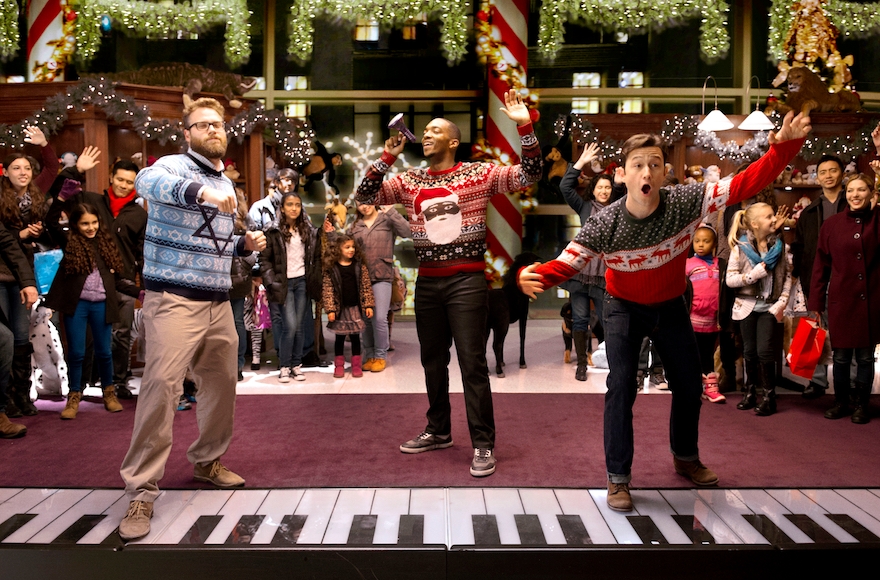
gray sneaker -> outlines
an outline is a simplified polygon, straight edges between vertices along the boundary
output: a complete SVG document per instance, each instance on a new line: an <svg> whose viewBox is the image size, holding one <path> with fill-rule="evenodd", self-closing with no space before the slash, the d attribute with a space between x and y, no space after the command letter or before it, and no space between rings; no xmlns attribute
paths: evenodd
<svg viewBox="0 0 880 580"><path fill-rule="evenodd" d="M416 437L400 445L400 451L404 453L408 453L412 454L425 452L437 449L447 448L452 446L453 442L450 435L442 436L437 435L424 431Z"/></svg>
<svg viewBox="0 0 880 580"><path fill-rule="evenodd" d="M301 365L297 365L292 368L291 371L292 378L297 381L305 381L306 379L304 374L301 368Z"/></svg>
<svg viewBox="0 0 880 580"><path fill-rule="evenodd" d="M490 475L495 472L496 462L492 449L480 448L474 448L474 457L470 469L470 474L475 477L482 477Z"/></svg>
<svg viewBox="0 0 880 580"><path fill-rule="evenodd" d="M289 383L290 381L291 371L290 367L281 367L279 377L278 379L279 383Z"/></svg>
<svg viewBox="0 0 880 580"><path fill-rule="evenodd" d="M153 502L141 501L131 501L129 508L126 514L119 525L118 532L121 539L128 541L137 539L146 536L150 531L150 520L153 514Z"/></svg>

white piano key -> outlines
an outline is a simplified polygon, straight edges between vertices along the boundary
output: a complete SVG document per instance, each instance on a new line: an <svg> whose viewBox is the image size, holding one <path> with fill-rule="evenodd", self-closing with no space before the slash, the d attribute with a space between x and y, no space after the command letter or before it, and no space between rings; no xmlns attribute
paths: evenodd
<svg viewBox="0 0 880 580"><path fill-rule="evenodd" d="M233 490L210 489L212 490L198 490L189 502L161 535L151 543L175 545L181 541L201 516L217 515L232 495Z"/></svg>
<svg viewBox="0 0 880 580"><path fill-rule="evenodd" d="M340 492L328 524L322 543L327 544L347 544L354 515L369 515L375 494L375 489L344 489Z"/></svg>
<svg viewBox="0 0 880 580"><path fill-rule="evenodd" d="M424 515L424 544L437 545L443 544L450 546L447 530L447 490L443 488L429 488L425 489L411 489L409 515Z"/></svg>
<svg viewBox="0 0 880 580"><path fill-rule="evenodd" d="M268 494L269 490L256 490L240 489L233 492L217 515L224 516L205 541L205 544L224 544L235 528L242 516L256 514Z"/></svg>
<svg viewBox="0 0 880 580"><path fill-rule="evenodd" d="M0 525L14 515L19 514L31 513L31 510L46 499L60 490L54 489L25 489L0 505Z"/></svg>
<svg viewBox="0 0 880 580"><path fill-rule="evenodd" d="M0 505L17 494L22 491L23 488L0 488Z"/></svg>
<svg viewBox="0 0 880 580"><path fill-rule="evenodd" d="M550 545L558 544L565 545L566 539L556 516L564 514L552 489L520 489L519 493L524 509L524 513L537 515L546 541Z"/></svg>
<svg viewBox="0 0 880 580"><path fill-rule="evenodd" d="M26 512L38 515L6 538L2 543L24 543L63 514L84 497L90 493L88 489L62 489L48 496L41 502Z"/></svg>
<svg viewBox="0 0 880 580"><path fill-rule="evenodd" d="M812 539L791 522L785 515L790 513L786 508L764 490L755 489L736 490L736 494L742 501L744 505L742 513L747 515L751 513L765 516L793 541L800 544L814 543ZM739 534L748 543L754 543L742 533ZM718 512L723 519L725 514Z"/></svg>
<svg viewBox="0 0 880 580"><path fill-rule="evenodd" d="M285 516L294 514L306 490L285 490L270 490L256 514L265 516L260 526L251 541L251 545L262 545L269 544L274 537Z"/></svg>
<svg viewBox="0 0 880 580"><path fill-rule="evenodd" d="M579 515L593 544L616 544L617 540L600 512L592 495L588 490L564 489L558 489L553 491L564 515ZM604 495L600 501L605 502Z"/></svg>
<svg viewBox="0 0 880 580"><path fill-rule="evenodd" d="M859 543L856 539L825 516L828 512L807 495L798 490L767 490L768 493L794 514L803 514L807 516L841 543Z"/></svg>
<svg viewBox="0 0 880 580"><path fill-rule="evenodd" d="M692 538L684 532L675 520L671 516L676 514L675 510L666 501L657 490L631 490L634 504L638 509L638 515L649 516L669 544L693 544Z"/></svg>
<svg viewBox="0 0 880 580"><path fill-rule="evenodd" d="M340 491L336 489L308 489L304 494L294 514L307 516L307 519L299 537L298 544L321 544Z"/></svg>
<svg viewBox="0 0 880 580"><path fill-rule="evenodd" d="M460 488L448 489L450 546L455 545L475 545L472 515L487 515L485 502L482 489Z"/></svg>
<svg viewBox="0 0 880 580"><path fill-rule="evenodd" d="M517 489L483 489L486 508L486 514L495 515L501 544L519 545L521 542L514 515L524 513L522 502Z"/></svg>
<svg viewBox="0 0 880 580"><path fill-rule="evenodd" d="M377 516L373 544L397 544L400 520L401 515L409 514L410 502L410 489L377 489L375 495L372 508L369 513Z"/></svg>
<svg viewBox="0 0 880 580"><path fill-rule="evenodd" d="M89 493L69 509L32 537L27 543L50 543L84 515L100 515L124 495L124 490L94 490Z"/></svg>
<svg viewBox="0 0 880 580"><path fill-rule="evenodd" d="M153 515L151 521L151 530L149 534L143 538L129 543L144 544L156 543L156 540L161 536L168 526L175 522L179 514L186 508L188 504L197 492L194 490L163 490L154 502Z"/></svg>
<svg viewBox="0 0 880 580"><path fill-rule="evenodd" d="M880 497L871 490L861 489L838 489L834 490L843 497L850 501L866 512L874 518L880 521Z"/></svg>
<svg viewBox="0 0 880 580"><path fill-rule="evenodd" d="M678 514L695 516L712 536L717 544L743 544L743 539L726 522L719 514L719 510L727 509L731 502L738 505L742 505L742 500L734 493L729 490L707 489L699 490L670 490L660 491L662 495ZM757 543L769 543L753 527L741 518L737 518L741 524L736 530L742 529L743 533L750 533Z"/></svg>
<svg viewBox="0 0 880 580"><path fill-rule="evenodd" d="M846 514L874 534L880 537L880 522L871 516L864 510L839 494L836 490L820 489L814 490L801 490L806 496L810 498L831 514Z"/></svg>
<svg viewBox="0 0 880 580"><path fill-rule="evenodd" d="M128 510L130 501L123 491L119 498L111 505L102 512L106 517L81 538L77 543L81 545L96 545L100 544L112 534L113 534ZM151 521L151 528L155 521L155 516L153 521Z"/></svg>
<svg viewBox="0 0 880 580"><path fill-rule="evenodd" d="M642 544L642 540L628 521L626 516L631 515L639 515L637 511L627 512L617 512L609 508L607 504L607 489L591 489L589 492L603 519L604 519L616 540L611 543L628 544Z"/></svg>

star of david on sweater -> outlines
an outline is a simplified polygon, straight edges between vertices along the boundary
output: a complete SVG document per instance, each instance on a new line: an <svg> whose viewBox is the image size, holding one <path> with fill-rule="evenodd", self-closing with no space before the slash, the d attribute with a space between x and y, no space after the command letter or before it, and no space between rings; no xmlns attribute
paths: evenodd
<svg viewBox="0 0 880 580"><path fill-rule="evenodd" d="M198 205L204 219L204 223L195 230L192 235L193 238L204 238L209 239L214 243L218 256L222 256L227 249L229 245L233 240L232 231L230 230L226 238L220 238L216 235L212 226L214 220L219 213L219 208Z"/></svg>

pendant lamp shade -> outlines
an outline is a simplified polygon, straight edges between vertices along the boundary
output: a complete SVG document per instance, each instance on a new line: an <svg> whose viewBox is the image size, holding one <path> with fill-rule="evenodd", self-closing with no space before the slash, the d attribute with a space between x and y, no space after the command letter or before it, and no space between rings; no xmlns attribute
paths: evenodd
<svg viewBox="0 0 880 580"><path fill-rule="evenodd" d="M702 111L705 116L705 92L709 79L712 79L715 84L715 108L698 124L697 129L703 131L711 132L727 130L733 128L734 124L717 108L717 83L714 78L710 74L704 83L702 98Z"/></svg>
<svg viewBox="0 0 880 580"><path fill-rule="evenodd" d="M757 95L756 106L755 111L749 114L747 118L738 126L738 129L749 131L767 131L775 129L775 125L763 112L759 110L759 95ZM750 80L747 90L747 98L750 104L750 98L748 94L751 88L751 79L757 80L759 89L759 80L757 76L753 76Z"/></svg>

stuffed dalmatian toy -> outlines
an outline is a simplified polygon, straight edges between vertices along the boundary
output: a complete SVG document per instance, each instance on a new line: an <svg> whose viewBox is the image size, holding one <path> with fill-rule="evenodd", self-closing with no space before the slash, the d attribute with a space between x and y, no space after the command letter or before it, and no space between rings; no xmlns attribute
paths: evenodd
<svg viewBox="0 0 880 580"><path fill-rule="evenodd" d="M32 361L31 392L31 398L35 399L37 395L67 396L69 390L68 377L68 370L59 333L50 319L53 311L42 305L42 301L38 301L32 308L30 316L30 337L33 348Z"/></svg>

